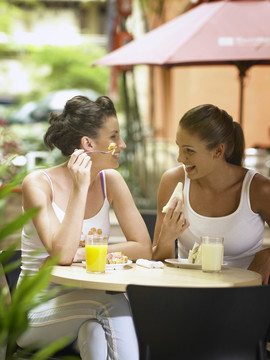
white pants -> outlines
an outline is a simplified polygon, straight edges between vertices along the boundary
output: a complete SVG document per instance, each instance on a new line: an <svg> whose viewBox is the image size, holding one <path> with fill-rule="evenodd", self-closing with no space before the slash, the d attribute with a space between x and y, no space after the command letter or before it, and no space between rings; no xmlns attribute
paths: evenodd
<svg viewBox="0 0 270 360"><path fill-rule="evenodd" d="M104 291L86 290L88 289L78 290L76 289L55 298L35 308L29 315L30 325L28 329L18 341L18 345L21 347L38 344L39 349L65 336L70 335L71 339L70 344L76 340L76 345L83 360L139 360L138 345L132 318L129 303L124 294L108 294Z"/></svg>

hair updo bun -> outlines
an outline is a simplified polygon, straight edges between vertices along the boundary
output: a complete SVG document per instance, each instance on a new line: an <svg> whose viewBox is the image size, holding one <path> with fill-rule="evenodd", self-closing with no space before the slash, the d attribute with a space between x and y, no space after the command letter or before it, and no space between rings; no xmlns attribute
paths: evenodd
<svg viewBox="0 0 270 360"><path fill-rule="evenodd" d="M69 100L68 100L62 113L60 114L51 113L49 120L50 125L44 137L44 144L50 149L58 148L64 156L70 156L76 148L80 148L80 144L82 136L87 136L91 138L97 138L99 130L103 127L108 116L116 116L116 111L113 102L106 96L101 96L95 101L93 101L84 96L76 96Z"/></svg>

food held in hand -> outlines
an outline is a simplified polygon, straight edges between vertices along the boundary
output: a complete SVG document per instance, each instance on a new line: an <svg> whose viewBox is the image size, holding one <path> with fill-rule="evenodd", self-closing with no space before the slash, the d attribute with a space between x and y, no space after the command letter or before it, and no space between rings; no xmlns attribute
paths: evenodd
<svg viewBox="0 0 270 360"><path fill-rule="evenodd" d="M115 252L111 253L108 253L106 257L106 264L122 264L127 263L128 259L128 256L125 255L120 252Z"/></svg>
<svg viewBox="0 0 270 360"><path fill-rule="evenodd" d="M168 202L163 208L162 212L165 213L167 212L173 199L176 198L183 201L183 186L182 182L178 182L178 183Z"/></svg>
<svg viewBox="0 0 270 360"><path fill-rule="evenodd" d="M193 246L192 250L189 251L188 262L188 263L195 264L201 264L201 245L196 242L195 243Z"/></svg>
<svg viewBox="0 0 270 360"><path fill-rule="evenodd" d="M108 151L111 152L112 155L115 153L117 145L115 144L117 143L110 143L108 147Z"/></svg>

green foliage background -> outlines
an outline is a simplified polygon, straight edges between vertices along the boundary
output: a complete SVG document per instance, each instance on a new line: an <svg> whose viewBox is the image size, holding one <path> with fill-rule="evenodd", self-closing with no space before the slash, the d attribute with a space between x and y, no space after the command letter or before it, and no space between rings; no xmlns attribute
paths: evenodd
<svg viewBox="0 0 270 360"><path fill-rule="evenodd" d="M90 65L97 59L105 55L105 49L93 44L88 46L69 46L57 47L53 46L31 47L27 47L27 52L23 58L23 62L31 66L33 70L33 81L36 85L34 92L28 95L29 99L39 98L49 92L61 89L78 88L92 89L102 94L106 94L108 90L109 78L109 69L104 67L94 67Z"/></svg>
<svg viewBox="0 0 270 360"><path fill-rule="evenodd" d="M31 77L32 85L32 91L25 95L21 95L15 105L10 107L4 115L8 118L11 113L29 101L39 100L50 92L62 89L76 88L81 89L92 89L102 94L108 94L111 73L111 69L103 66L92 67L92 63L106 54L107 50L103 46L89 43L78 46L25 46L12 43L0 45L0 58L13 58L19 60ZM146 154L146 148L148 140L144 134L144 127L142 123L138 107L134 76L133 71L126 74L118 74L119 100L114 101L120 121L121 132L127 147L120 159L120 166L119 170L125 179L132 193L139 208L156 208L156 202L157 180L160 176L155 174L155 166L150 175L146 166L142 162L150 153ZM24 154L30 151L41 151L46 150L43 143L44 127L34 123L34 125L13 126L14 136L20 145L20 149ZM8 2L8 0L0 0L0 31L8 33L15 18L24 16L22 8L16 6L16 2ZM166 0L139 0L143 15L146 19L149 12L161 13ZM60 163L64 159L55 151L47 162L49 166ZM40 7L45 6L36 0L27 0L27 7L36 6ZM0 164L1 162L1 143L0 145ZM136 164L141 170L137 171Z"/></svg>

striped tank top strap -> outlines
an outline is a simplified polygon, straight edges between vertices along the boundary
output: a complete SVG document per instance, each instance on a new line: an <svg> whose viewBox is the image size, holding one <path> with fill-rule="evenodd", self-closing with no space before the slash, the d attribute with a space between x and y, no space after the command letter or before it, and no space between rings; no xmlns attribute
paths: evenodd
<svg viewBox="0 0 270 360"><path fill-rule="evenodd" d="M100 174L101 183L103 195L105 200L106 196L106 183L104 171L101 171Z"/></svg>

